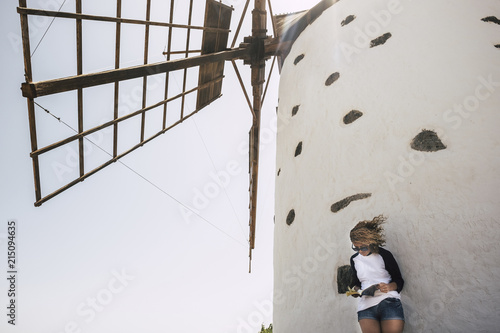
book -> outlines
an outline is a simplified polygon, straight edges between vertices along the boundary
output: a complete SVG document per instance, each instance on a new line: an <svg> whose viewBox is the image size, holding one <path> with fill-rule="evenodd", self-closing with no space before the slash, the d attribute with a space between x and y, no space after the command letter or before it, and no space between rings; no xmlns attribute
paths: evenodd
<svg viewBox="0 0 500 333"><path fill-rule="evenodd" d="M348 287L348 291L346 292L346 296L360 297L363 296L374 296L375 292L379 289L379 285L377 284L375 284L363 290L356 290L352 288Z"/></svg>

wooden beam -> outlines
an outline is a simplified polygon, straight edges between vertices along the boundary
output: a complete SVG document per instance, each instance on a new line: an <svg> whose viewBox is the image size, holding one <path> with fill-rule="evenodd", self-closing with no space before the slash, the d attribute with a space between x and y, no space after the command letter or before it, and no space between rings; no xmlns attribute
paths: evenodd
<svg viewBox="0 0 500 333"><path fill-rule="evenodd" d="M116 25L115 46L115 69L119 69L120 65L121 35L121 23L117 21ZM113 118L114 120L118 119L119 111L119 82L114 82L114 113ZM118 125L116 122L113 126L113 157L117 157L118 135ZM121 17L122 0L117 0L117 9L116 13L117 19Z"/></svg>
<svg viewBox="0 0 500 333"><path fill-rule="evenodd" d="M278 38L269 38L264 41L264 55L265 57L269 57L278 55L282 55L284 53L288 53L293 43L293 41L283 41Z"/></svg>
<svg viewBox="0 0 500 333"><path fill-rule="evenodd" d="M20 15L21 28L23 45L24 67L25 71L25 78L27 82L32 82L32 72L31 55L29 33L28 16L25 14ZM29 127L30 131L31 151L35 151L38 149L36 125L35 112L35 106L32 98L27 98ZM38 157L33 157L32 159L35 193L36 200L41 199L41 187L40 176L39 161ZM26 7L26 0L19 0L19 6Z"/></svg>
<svg viewBox="0 0 500 333"><path fill-rule="evenodd" d="M167 27L177 28L181 28L185 29L188 28L192 29L216 32L224 32L228 33L231 31L228 29L223 29L213 28L198 26L192 26L177 24L163 22L139 20L133 19L129 19L114 17L100 16L65 12L49 11L45 10L28 8L19 6L21 7L16 8L18 13L24 15L32 15L64 18L99 21L119 23L134 24Z"/></svg>
<svg viewBox="0 0 500 333"><path fill-rule="evenodd" d="M141 147L152 140L163 134L172 128L178 125L187 119L199 112L202 109L197 109L187 116L168 127L158 132L149 138L145 140L126 151L117 156L112 158L91 171L76 179L46 196L42 198L37 199L34 206L41 206L45 202L56 196L61 193L69 189L75 185L79 183L113 163L132 152ZM221 97L222 96L217 96L214 100Z"/></svg>
<svg viewBox="0 0 500 333"><path fill-rule="evenodd" d="M214 0L207 0L206 4L205 13L204 26L213 27L220 27L229 28L232 14L232 10ZM202 54L210 54L226 50L229 35L225 33L220 33L206 32L206 30L203 34L201 49L202 49ZM215 77L222 75L224 71L225 65L224 61L202 64L199 69L198 80L198 84L211 81ZM199 91L196 102L196 107L200 107L204 105L214 97L220 94L222 90L222 83L219 83Z"/></svg>
<svg viewBox="0 0 500 333"><path fill-rule="evenodd" d="M150 26L146 24L145 29L144 55L144 60L143 64L146 65L148 64L149 46L149 38ZM142 105L142 109L146 108L147 98L147 85L148 77L144 75L143 80ZM144 141L145 131L146 115L144 111L141 116L141 127L140 142ZM147 0L146 9L146 21L150 21L151 7L151 0Z"/></svg>
<svg viewBox="0 0 500 333"><path fill-rule="evenodd" d="M77 18L76 23L76 39L77 61L77 75L82 75L83 71L83 55L82 20ZM83 132L83 89L79 88L77 91L78 125L78 131L79 133ZM80 176L83 176L85 174L84 167L84 141L82 137L78 141L79 157L79 166ZM76 13L82 13L82 0L75 0L76 8Z"/></svg>
<svg viewBox="0 0 500 333"><path fill-rule="evenodd" d="M169 62L171 58L172 38L172 27L169 27L168 32L168 42L166 58ZM168 100L169 88L169 83L170 77L169 72L166 72L165 81L165 87L164 100ZM163 124L162 128L165 129L167 126L167 118L168 104L164 104L163 117ZM169 23L173 23L174 10L175 6L174 5L175 0L171 0L170 7Z"/></svg>
<svg viewBox="0 0 500 333"><path fill-rule="evenodd" d="M175 96L147 107L113 120L112 120L93 128L77 134L45 147L33 151L30 155L31 157L35 157L62 146L75 140L82 138L91 134L98 131L117 124L133 117L141 114L145 112L161 106L172 101L180 98L184 95L192 93L209 85L222 80L223 76L215 79L214 82L208 82L201 86L196 87L184 93L181 93Z"/></svg>
<svg viewBox="0 0 500 333"><path fill-rule="evenodd" d="M217 27L218 29L221 25L222 15L222 6L219 6L217 23ZM219 50L220 42L221 38L219 33L216 33L215 42L215 50ZM214 77L218 71L217 66L218 68L217 64L212 64L215 65L216 70L210 72L210 81L213 81ZM213 85L210 86L210 91L209 96L212 96L217 93L216 87ZM222 74L224 70L222 66L221 73ZM227 43L223 45L225 46L223 47L227 47Z"/></svg>
<svg viewBox="0 0 500 333"><path fill-rule="evenodd" d="M250 189L250 198L249 203L250 207L249 232L249 257L250 259L249 270L251 273L251 267L252 251L255 246L256 221L258 183L259 152L260 138L260 129L262 102L263 84L265 81L265 58L256 53L251 56L251 76L253 91L253 108L254 118L249 137ZM253 42L262 43L267 39L266 0L255 0L254 5L254 9L252 12L252 38Z"/></svg>
<svg viewBox="0 0 500 333"><path fill-rule="evenodd" d="M198 66L207 63L237 59L247 56L249 50L242 48L234 49L215 53L151 64L132 67L70 77L59 79L30 83L22 83L23 97L32 98L84 88L100 85L152 75Z"/></svg>
<svg viewBox="0 0 500 333"><path fill-rule="evenodd" d="M186 51L185 55L186 59L189 55L189 50L191 35L191 29L187 29L186 47ZM190 0L189 12L188 25L191 25L192 20L193 6L193 0ZM186 88L187 80L187 68L184 69L183 78L183 85L182 92L185 92ZM185 101L185 95L183 95L181 103L181 119L182 119L184 115Z"/></svg>
<svg viewBox="0 0 500 333"><path fill-rule="evenodd" d="M169 55L177 54L196 53L200 53L202 52L201 48L200 50L192 50L174 51L166 52L168 51L163 52L163 56L164 55L171 54Z"/></svg>

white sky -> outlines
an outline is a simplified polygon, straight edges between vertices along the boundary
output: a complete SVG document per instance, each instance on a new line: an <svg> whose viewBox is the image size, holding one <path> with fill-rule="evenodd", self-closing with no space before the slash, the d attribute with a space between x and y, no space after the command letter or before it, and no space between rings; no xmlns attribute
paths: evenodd
<svg viewBox="0 0 500 333"><path fill-rule="evenodd" d="M248 274L248 131L251 125L251 116L230 64L226 64L223 97L181 125L124 158L122 164L116 163L41 206L35 209L26 102L18 88L24 79L19 17L16 11L17 1L1 2L1 93L3 105L0 115L0 277L7 274L7 221L17 220L17 328L7 324L6 309L2 306L0 328L2 332L199 332L258 332L261 323L268 325L271 321L273 215L274 211L275 144L272 121L277 103L278 76L276 67L263 111L261 156L256 246L254 253L252 274ZM33 57L35 80L72 75L74 56L54 57L72 43L74 27L56 20ZM96 71L113 63L114 25L88 25L88 30L100 32L86 41L86 57L100 60L88 63L85 71ZM45 192L76 172L70 149L49 156L43 159ZM103 120L102 105L109 102L111 87L86 90L86 122L90 126ZM36 112L40 146L71 132L64 126L38 108ZM70 124L74 121L74 100L71 94L60 94L57 98L38 98L38 102ZM317 1L298 1L274 0L274 14L311 8ZM84 1L84 13L114 15L115 1L89 1ZM142 60L142 49L129 40L121 63L139 64ZM50 22L47 18L32 22L32 52ZM244 0L226 0L225 4L234 5L232 28L234 33L244 5ZM140 17L145 1L133 0L136 7L124 5L123 17ZM53 10L62 0L27 1L29 7ZM152 42L159 62L166 40L152 34ZM213 174L230 173L226 187L215 186ZM0 305L8 303L6 279L2 278L0 284ZM93 138L105 149L109 148L109 133L103 132ZM89 145L89 163L97 163L103 153ZM182 209L180 205L164 192L186 205L196 208L203 219ZM249 15L238 42L251 33ZM132 81L122 89L132 94L139 81ZM169 13L158 10L152 16L166 21ZM73 11L74 1L68 0L62 10ZM249 69L238 62L247 82ZM53 168L62 163L65 173ZM151 86L151 96L161 90ZM211 190L209 197L196 194ZM129 135L120 140L135 142ZM158 187L141 178L140 174Z"/></svg>

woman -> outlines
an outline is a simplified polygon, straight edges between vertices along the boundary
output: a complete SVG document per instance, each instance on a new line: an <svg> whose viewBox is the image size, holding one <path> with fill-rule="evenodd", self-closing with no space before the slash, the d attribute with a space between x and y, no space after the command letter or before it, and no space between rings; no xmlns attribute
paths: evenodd
<svg viewBox="0 0 500 333"><path fill-rule="evenodd" d="M381 224L387 219L381 215L370 221L361 221L351 230L350 235L353 250L357 252L350 259L354 289L366 289L372 286L375 292L372 296L361 296L358 305L358 321L363 333L399 333L403 331L404 325L404 314L400 299L400 293L403 288L404 281L396 261L390 252L381 247L386 243Z"/></svg>

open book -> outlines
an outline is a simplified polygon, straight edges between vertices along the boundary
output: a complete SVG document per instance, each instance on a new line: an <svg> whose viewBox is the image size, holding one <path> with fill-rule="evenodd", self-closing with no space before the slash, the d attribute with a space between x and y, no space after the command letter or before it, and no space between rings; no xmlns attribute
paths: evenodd
<svg viewBox="0 0 500 333"><path fill-rule="evenodd" d="M379 284L375 284L363 290L355 290L349 287L348 286L348 291L346 292L346 296L360 297L363 296L374 296L375 292L375 291L379 289Z"/></svg>

